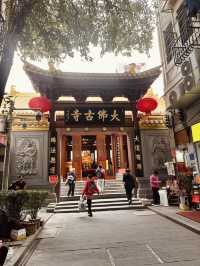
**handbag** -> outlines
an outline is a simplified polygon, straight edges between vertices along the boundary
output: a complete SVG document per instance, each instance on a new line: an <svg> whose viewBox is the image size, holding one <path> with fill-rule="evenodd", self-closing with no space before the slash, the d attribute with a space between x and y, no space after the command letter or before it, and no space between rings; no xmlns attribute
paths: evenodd
<svg viewBox="0 0 200 266"><path fill-rule="evenodd" d="M78 203L78 208L80 212L85 211L86 207L86 201L84 197L80 196L80 199Z"/></svg>

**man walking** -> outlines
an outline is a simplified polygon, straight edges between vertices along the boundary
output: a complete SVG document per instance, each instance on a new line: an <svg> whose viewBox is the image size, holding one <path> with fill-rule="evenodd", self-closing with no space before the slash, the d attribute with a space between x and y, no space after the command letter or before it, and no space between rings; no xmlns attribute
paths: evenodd
<svg viewBox="0 0 200 266"><path fill-rule="evenodd" d="M129 205L133 204L132 203L132 191L134 187L135 189L135 178L134 176L130 174L130 170L128 169L126 169L126 171L123 176L123 181L126 193L126 194L128 201Z"/></svg>

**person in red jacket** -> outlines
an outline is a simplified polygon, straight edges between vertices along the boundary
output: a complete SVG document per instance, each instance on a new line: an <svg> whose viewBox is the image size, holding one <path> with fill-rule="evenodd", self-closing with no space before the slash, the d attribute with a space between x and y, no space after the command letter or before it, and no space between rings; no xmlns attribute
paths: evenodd
<svg viewBox="0 0 200 266"><path fill-rule="evenodd" d="M88 210L88 216L92 217L92 201L93 195L94 193L98 193L99 195L99 191L94 180L93 176L89 174L88 176L88 180L86 182L82 193L82 197L86 196L87 200Z"/></svg>
<svg viewBox="0 0 200 266"><path fill-rule="evenodd" d="M159 191L158 193L159 189L160 183L158 175L158 171L155 170L151 176L150 177L150 184L152 189L153 195L153 203L154 205L158 205L160 204L160 200Z"/></svg>

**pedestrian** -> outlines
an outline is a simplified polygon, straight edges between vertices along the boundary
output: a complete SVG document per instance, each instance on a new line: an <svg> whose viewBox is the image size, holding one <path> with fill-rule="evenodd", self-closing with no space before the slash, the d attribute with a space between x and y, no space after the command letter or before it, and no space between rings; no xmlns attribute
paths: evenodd
<svg viewBox="0 0 200 266"><path fill-rule="evenodd" d="M97 184L97 186L101 194L103 194L105 185L105 171L102 166L103 165L99 165L96 170Z"/></svg>
<svg viewBox="0 0 200 266"><path fill-rule="evenodd" d="M98 193L99 195L99 191L98 187L97 187L93 177L91 174L89 174L86 182L82 193L82 197L84 197L85 196L87 200L88 210L88 216L92 217L93 216L92 213L92 201L93 195L94 193Z"/></svg>
<svg viewBox="0 0 200 266"><path fill-rule="evenodd" d="M0 244L0 266L3 266L5 262L8 252L8 247L3 245L2 242L2 240L0 240L1 241Z"/></svg>
<svg viewBox="0 0 200 266"><path fill-rule="evenodd" d="M132 191L134 187L135 189L135 183L136 185L135 179L135 175L134 177L131 173L130 175L130 169L126 169L126 170L123 176L123 180L124 186L126 193L126 194L128 201L129 205L133 204L132 203Z"/></svg>
<svg viewBox="0 0 200 266"><path fill-rule="evenodd" d="M23 190L25 188L26 184L26 183L23 178L23 176L19 175L21 176L18 176L16 181L11 184L8 189L11 190Z"/></svg>
<svg viewBox="0 0 200 266"><path fill-rule="evenodd" d="M71 171L72 172L69 172L67 176L67 180L66 185L70 186L69 187L69 189L67 194L68 198L71 194L71 196L74 196L75 184L75 178L76 180L75 175L75 173Z"/></svg>
<svg viewBox="0 0 200 266"><path fill-rule="evenodd" d="M158 175L158 171L155 170L151 176L150 177L150 184L152 189L153 195L153 204L155 205L159 205L160 203L160 198L159 194L158 190L159 192L159 187L160 183Z"/></svg>

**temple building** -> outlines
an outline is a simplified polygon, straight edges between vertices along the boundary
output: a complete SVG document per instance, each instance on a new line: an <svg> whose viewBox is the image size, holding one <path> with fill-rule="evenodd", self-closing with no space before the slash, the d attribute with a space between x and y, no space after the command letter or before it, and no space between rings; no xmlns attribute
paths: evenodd
<svg viewBox="0 0 200 266"><path fill-rule="evenodd" d="M23 98L15 91L10 94L16 98L12 121L10 155L10 167L9 171L11 180L21 173L26 178L28 186L35 187L49 187L49 176L56 175L61 179L69 170L74 170L78 180L82 180L90 173L94 173L97 166L101 164L106 171L106 179L120 178L126 168L130 168L132 172L136 174L140 188L139 196L146 197L149 184L149 176L154 168L164 173L164 163L169 160L170 154L168 135L168 130L165 126L161 109L151 114L139 113L136 107L137 101L145 95L153 82L160 75L160 66L140 73L111 73L78 73L62 72L56 69L44 70L27 63L24 68L34 87L37 94L28 95L26 103L20 111L21 104L17 101ZM51 101L52 107L49 113L44 113L41 120L35 118L35 110L28 110L28 100L37 95L44 96ZM152 97L152 90L147 95Z"/></svg>

